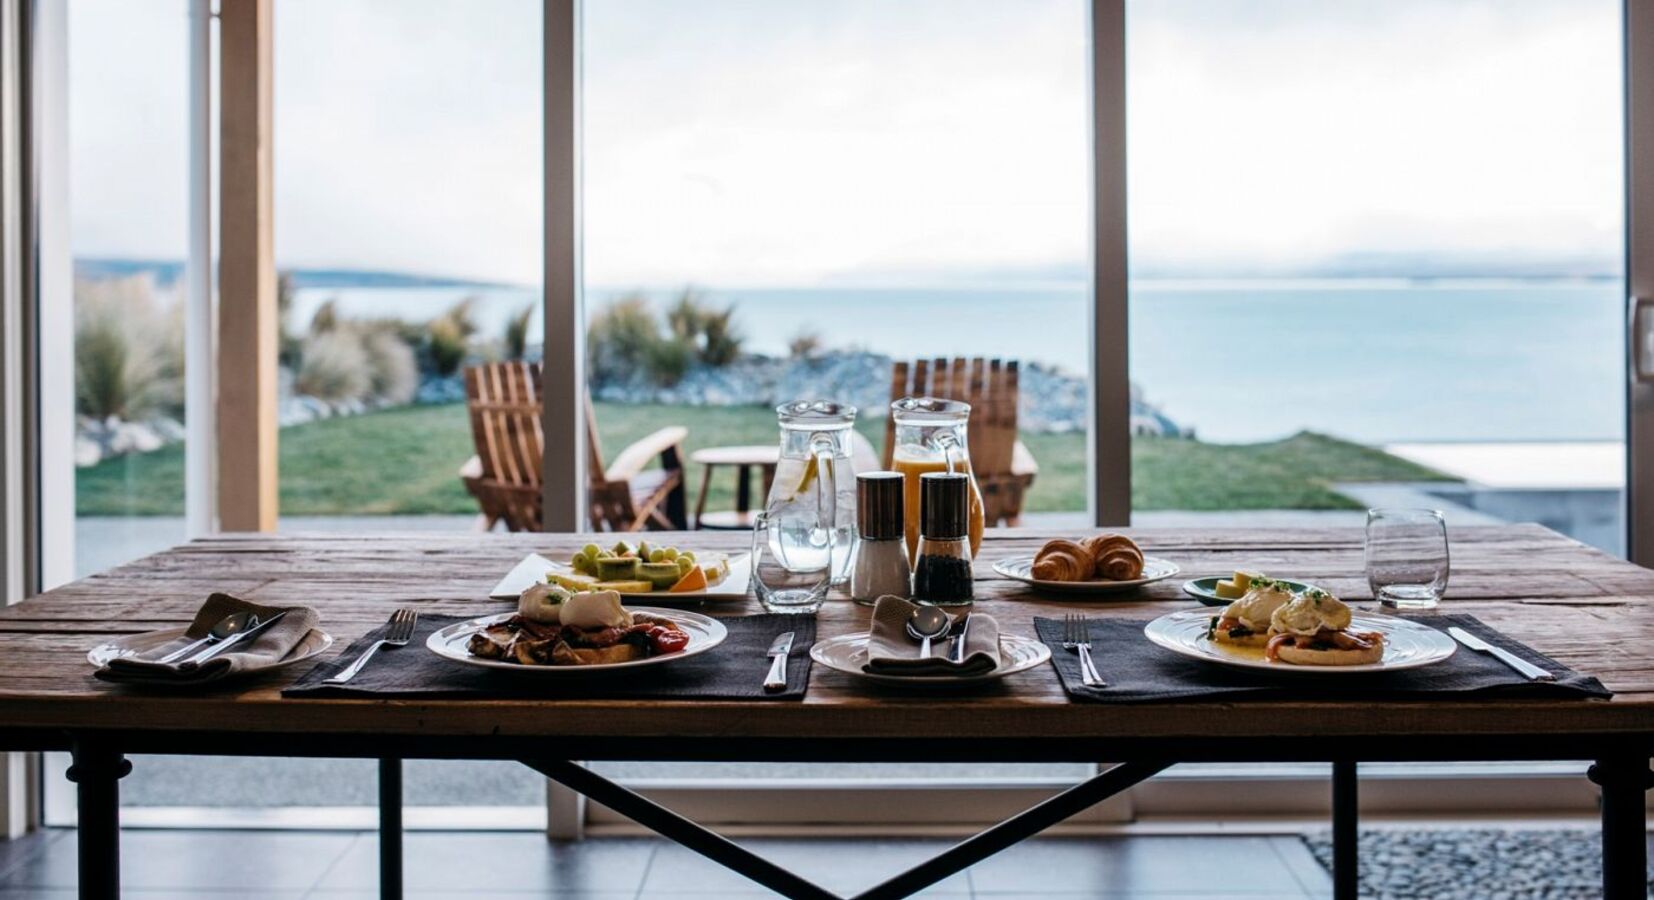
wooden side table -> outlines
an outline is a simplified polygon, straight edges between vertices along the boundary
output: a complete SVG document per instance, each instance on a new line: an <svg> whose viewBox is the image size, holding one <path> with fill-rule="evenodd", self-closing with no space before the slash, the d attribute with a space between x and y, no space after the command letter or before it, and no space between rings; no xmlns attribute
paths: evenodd
<svg viewBox="0 0 1654 900"><path fill-rule="evenodd" d="M703 477L694 513L693 525L697 529L741 530L753 527L753 518L750 476L753 469L758 468L762 473L762 494L767 496L776 471L779 457L779 446L772 444L705 448L691 453L690 460L703 466ZM705 512L710 485L715 472L720 467L734 467L736 471L736 508L732 511Z"/></svg>

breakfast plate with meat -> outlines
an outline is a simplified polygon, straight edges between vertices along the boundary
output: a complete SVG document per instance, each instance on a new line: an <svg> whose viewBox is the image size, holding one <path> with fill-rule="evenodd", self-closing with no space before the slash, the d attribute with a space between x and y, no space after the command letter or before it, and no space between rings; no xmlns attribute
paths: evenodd
<svg viewBox="0 0 1654 900"><path fill-rule="evenodd" d="M428 649L448 659L473 666L529 673L590 674L672 663L713 649L727 638L726 626L713 618L681 610L622 607L619 595L609 590L573 594L547 584L524 592L517 611L476 618L438 629L426 641Z"/></svg>
<svg viewBox="0 0 1654 900"><path fill-rule="evenodd" d="M1209 610L1191 610L1167 614L1148 623L1144 634L1157 645L1185 656L1239 668L1322 673L1370 673L1416 668L1438 663L1451 657L1457 645L1447 634L1425 625L1397 617L1354 612L1327 592L1315 588L1294 593L1286 583L1261 578L1254 581L1248 593L1214 616Z"/></svg>

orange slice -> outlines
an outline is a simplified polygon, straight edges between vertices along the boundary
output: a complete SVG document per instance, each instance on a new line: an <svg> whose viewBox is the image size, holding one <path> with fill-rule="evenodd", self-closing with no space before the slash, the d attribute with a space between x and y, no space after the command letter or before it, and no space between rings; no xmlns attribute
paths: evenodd
<svg viewBox="0 0 1654 900"><path fill-rule="evenodd" d="M708 588L708 582L704 571L698 567L693 567L678 581L669 588L669 592L681 593L702 590Z"/></svg>

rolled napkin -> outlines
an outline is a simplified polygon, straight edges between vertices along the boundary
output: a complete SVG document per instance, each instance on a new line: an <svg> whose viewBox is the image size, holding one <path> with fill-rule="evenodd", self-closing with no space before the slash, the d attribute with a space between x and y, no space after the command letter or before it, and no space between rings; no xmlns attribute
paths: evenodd
<svg viewBox="0 0 1654 900"><path fill-rule="evenodd" d="M138 656L115 658L94 674L98 679L112 682L138 684L198 684L218 681L236 675L254 672L277 664L302 643L318 622L316 610L306 607L273 607L256 604L222 593L213 593L199 610L183 636ZM250 611L263 621L284 611L282 619L258 634L198 665L185 662L162 664L156 661L196 640L206 636L214 625L227 616L240 611Z"/></svg>
<svg viewBox="0 0 1654 900"><path fill-rule="evenodd" d="M1095 563L1092 553L1078 542L1059 539L1047 542L1035 556L1031 569L1032 576L1039 580L1070 582L1089 580L1093 574Z"/></svg>
<svg viewBox="0 0 1654 900"><path fill-rule="evenodd" d="M948 654L958 621L945 636L932 640L931 656L919 658L920 643L906 633L906 624L917 606L908 600L892 595L885 595L876 600L867 648L868 660L862 669L870 673L885 675L946 676L970 676L987 674L1000 666L999 628L992 616L979 612L970 612L965 656L962 663L951 663Z"/></svg>
<svg viewBox="0 0 1654 900"><path fill-rule="evenodd" d="M1142 577L1144 558L1138 546L1126 536L1114 533L1107 533L1082 540L1080 545L1091 554L1094 562L1094 576L1108 580L1117 581L1133 580Z"/></svg>

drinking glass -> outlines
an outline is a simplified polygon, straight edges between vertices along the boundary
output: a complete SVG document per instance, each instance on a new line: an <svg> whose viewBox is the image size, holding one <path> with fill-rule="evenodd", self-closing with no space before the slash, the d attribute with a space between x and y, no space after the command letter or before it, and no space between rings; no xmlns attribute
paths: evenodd
<svg viewBox="0 0 1654 900"><path fill-rule="evenodd" d="M802 523L792 509L778 509L759 513L756 517L751 549L752 578L756 595L766 610L773 613L814 613L822 606L832 582L833 568L834 530L830 525L811 527ZM831 509L829 505L823 524L832 522ZM799 540L782 540L784 533Z"/></svg>
<svg viewBox="0 0 1654 900"><path fill-rule="evenodd" d="M1450 567L1446 525L1441 512L1428 509L1370 509L1366 520L1365 563L1369 585L1375 597L1385 606L1400 609L1429 609L1437 606L1448 584Z"/></svg>

